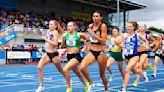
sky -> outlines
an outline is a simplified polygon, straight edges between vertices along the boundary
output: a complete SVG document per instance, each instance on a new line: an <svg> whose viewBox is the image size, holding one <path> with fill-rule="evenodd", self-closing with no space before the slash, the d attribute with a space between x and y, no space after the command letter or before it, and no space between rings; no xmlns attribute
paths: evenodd
<svg viewBox="0 0 164 92"><path fill-rule="evenodd" d="M148 27L153 26L155 27L164 29L164 0L128 0L130 1L134 1L138 3L143 4L147 6L145 9L130 11L129 14L129 20L134 20L138 22L140 24L146 24Z"/></svg>

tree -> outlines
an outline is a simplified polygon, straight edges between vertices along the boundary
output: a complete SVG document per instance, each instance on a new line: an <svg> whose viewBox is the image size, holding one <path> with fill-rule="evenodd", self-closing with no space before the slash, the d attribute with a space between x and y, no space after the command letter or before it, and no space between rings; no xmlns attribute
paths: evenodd
<svg viewBox="0 0 164 92"><path fill-rule="evenodd" d="M164 30L163 29L159 29L154 27L149 27L148 29L151 31L153 31L164 34Z"/></svg>

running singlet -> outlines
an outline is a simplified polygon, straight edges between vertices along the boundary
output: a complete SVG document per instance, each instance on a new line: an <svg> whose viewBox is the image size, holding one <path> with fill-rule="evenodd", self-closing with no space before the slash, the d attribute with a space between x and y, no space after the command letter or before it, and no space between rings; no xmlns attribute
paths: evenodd
<svg viewBox="0 0 164 92"><path fill-rule="evenodd" d="M54 35L52 33L48 31L46 36L48 40L49 40L53 41L54 39Z"/></svg>
<svg viewBox="0 0 164 92"><path fill-rule="evenodd" d="M138 53L137 49L137 45L138 41L137 34L135 34L132 38L128 37L129 38L125 39L124 44L123 48L124 47L123 51L126 57L127 56L131 56L139 54Z"/></svg>
<svg viewBox="0 0 164 92"><path fill-rule="evenodd" d="M162 41L161 48L159 48L156 52L156 54L162 54L163 47L163 43Z"/></svg>
<svg viewBox="0 0 164 92"><path fill-rule="evenodd" d="M90 40L91 44L100 44L100 43L95 37L90 34L88 34L88 36ZM101 36L101 23L100 25L96 31L95 32L96 35ZM92 27L93 29L93 26Z"/></svg>
<svg viewBox="0 0 164 92"><path fill-rule="evenodd" d="M146 46L146 44L143 40L139 39L138 42L138 46ZM143 37L143 38L148 39L148 34L145 34Z"/></svg>
<svg viewBox="0 0 164 92"><path fill-rule="evenodd" d="M70 37L70 33L68 32L67 32L65 37L66 43L66 48L71 47L75 47L79 48L80 46L80 39L77 32L75 32L73 37Z"/></svg>
<svg viewBox="0 0 164 92"><path fill-rule="evenodd" d="M114 52L121 52L121 47L115 44L115 42L111 40L109 43L111 47L111 51Z"/></svg>

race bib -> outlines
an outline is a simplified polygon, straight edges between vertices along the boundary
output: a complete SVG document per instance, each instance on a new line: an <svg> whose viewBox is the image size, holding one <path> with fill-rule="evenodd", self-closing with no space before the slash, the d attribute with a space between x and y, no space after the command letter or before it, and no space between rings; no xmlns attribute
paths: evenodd
<svg viewBox="0 0 164 92"><path fill-rule="evenodd" d="M115 48L116 45L115 44L113 41L110 41L110 44L111 48Z"/></svg>
<svg viewBox="0 0 164 92"><path fill-rule="evenodd" d="M156 53L158 54L162 54L162 49L158 49Z"/></svg>
<svg viewBox="0 0 164 92"><path fill-rule="evenodd" d="M89 37L90 41L94 43L98 43L98 40L96 39L94 39L96 38L91 35L89 35Z"/></svg>
<svg viewBox="0 0 164 92"><path fill-rule="evenodd" d="M76 39L74 38L70 38L66 40L66 45L71 46L76 46Z"/></svg>
<svg viewBox="0 0 164 92"><path fill-rule="evenodd" d="M128 45L124 48L124 54L126 55L133 54L134 46Z"/></svg>
<svg viewBox="0 0 164 92"><path fill-rule="evenodd" d="M146 46L146 43L144 41L140 40L138 42L139 47L140 46Z"/></svg>

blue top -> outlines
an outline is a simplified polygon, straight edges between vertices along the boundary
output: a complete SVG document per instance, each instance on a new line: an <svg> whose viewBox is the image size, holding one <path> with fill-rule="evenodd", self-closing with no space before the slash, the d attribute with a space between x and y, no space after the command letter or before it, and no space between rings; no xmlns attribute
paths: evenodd
<svg viewBox="0 0 164 92"><path fill-rule="evenodd" d="M138 42L138 38L136 33L134 36L130 38L129 36L126 40L125 38L124 45L124 49L123 49L125 57L126 56L133 56L138 54L137 46Z"/></svg>

